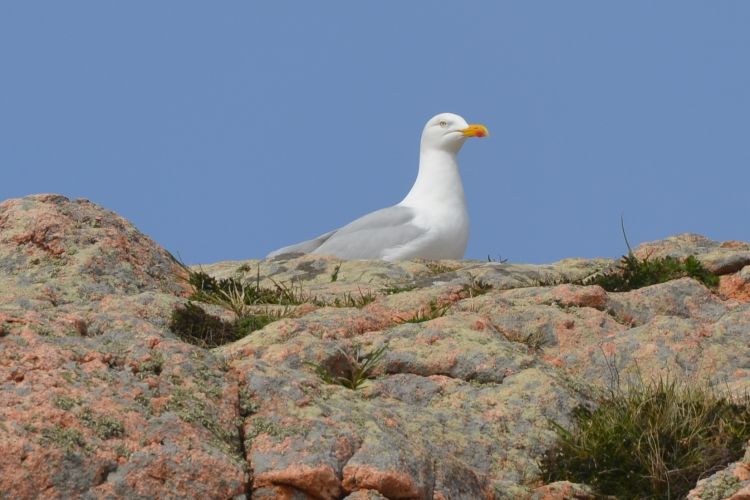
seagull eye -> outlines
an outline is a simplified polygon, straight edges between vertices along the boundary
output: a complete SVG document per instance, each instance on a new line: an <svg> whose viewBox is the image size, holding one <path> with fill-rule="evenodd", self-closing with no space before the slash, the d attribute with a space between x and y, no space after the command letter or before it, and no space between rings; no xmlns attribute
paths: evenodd
<svg viewBox="0 0 750 500"><path fill-rule="evenodd" d="M439 122L439 125L443 128L447 128L448 124L447 121L443 120Z"/></svg>

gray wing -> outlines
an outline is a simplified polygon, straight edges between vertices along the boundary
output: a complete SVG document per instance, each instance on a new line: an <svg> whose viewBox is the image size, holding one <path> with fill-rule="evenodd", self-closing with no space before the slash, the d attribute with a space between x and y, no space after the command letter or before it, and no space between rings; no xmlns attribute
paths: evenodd
<svg viewBox="0 0 750 500"><path fill-rule="evenodd" d="M296 244L283 247L272 252L267 255L266 258L271 258L282 254L301 253L309 253L316 249L336 232L335 230L319 236L313 239L301 242Z"/></svg>
<svg viewBox="0 0 750 500"><path fill-rule="evenodd" d="M337 256L344 259L378 259L383 258L386 251L409 243L425 234L426 230L414 224L415 213L412 208L400 206L391 206L368 214L337 230L318 246L312 253Z"/></svg>
<svg viewBox="0 0 750 500"><path fill-rule="evenodd" d="M386 250L402 246L425 234L426 230L416 226L413 222L415 215L414 210L408 207L394 206L373 212L362 217L337 230L326 233L313 239L279 249L269 254L267 258L288 253L311 253L336 256L343 259L376 259L383 258Z"/></svg>

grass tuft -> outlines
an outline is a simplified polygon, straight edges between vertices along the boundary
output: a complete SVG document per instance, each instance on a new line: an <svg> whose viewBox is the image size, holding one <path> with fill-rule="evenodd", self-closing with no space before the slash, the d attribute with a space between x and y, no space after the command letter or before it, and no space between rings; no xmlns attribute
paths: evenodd
<svg viewBox="0 0 750 500"><path fill-rule="evenodd" d="M238 340L276 320L281 316L270 312L239 317L232 321L226 321L217 316L207 313L199 306L191 302L176 306L172 313L169 325L169 329L184 341L205 348L214 348Z"/></svg>
<svg viewBox="0 0 750 500"><path fill-rule="evenodd" d="M688 385L662 379L646 383L639 379L625 390L617 386L599 401L595 411L580 407L573 414L573 422L570 430L552 422L558 436L558 444L548 451L540 463L546 481L568 480L592 485L599 493L620 498L683 498L699 479L709 476L742 456L744 446L750 436L750 401L747 397L734 399L720 395L707 386Z"/></svg>
<svg viewBox="0 0 750 500"><path fill-rule="evenodd" d="M719 283L719 277L707 270L698 259L691 255L683 260L670 256L661 257L653 259L647 257L643 259L636 257L629 243L624 225L624 221L621 217L621 229L629 253L621 257L620 261L613 271L586 278L579 283L585 285L598 285L610 292L624 292L685 277L690 277L699 281L710 288L716 288Z"/></svg>
<svg viewBox="0 0 750 500"><path fill-rule="evenodd" d="M368 379L372 378L372 372L381 362L387 348L386 344L366 354L363 354L359 345L355 345L349 352L339 348L339 350L344 357L345 365L342 370L334 370L325 365L309 362L305 363L314 368L316 373L325 383L339 385L350 389L355 390L362 386Z"/></svg>
<svg viewBox="0 0 750 500"><path fill-rule="evenodd" d="M195 291L189 299L214 304L233 310L242 304L247 305L272 304L279 305L297 305L310 301L311 297L307 297L302 291L301 287L289 286L273 281L274 288L261 287L259 276L254 285L250 285L236 278L229 278L217 279L202 271L187 270L189 275L188 281Z"/></svg>
<svg viewBox="0 0 750 500"><path fill-rule="evenodd" d="M413 316L411 318L402 320L401 323L420 323L432 320L440 317L445 316L451 304L440 306L434 300L429 303L429 310L421 309Z"/></svg>
<svg viewBox="0 0 750 500"><path fill-rule="evenodd" d="M363 292L360 288L357 294L355 295L349 292L340 297L336 297L332 300L328 301L323 301L317 300L313 302L321 306L344 307L350 307L361 308L371 303L376 300L377 296L376 294L369 290Z"/></svg>
<svg viewBox="0 0 750 500"><path fill-rule="evenodd" d="M631 253L622 257L616 268L611 272L589 278L583 281L583 285L598 285L610 292L624 292L685 277L690 277L699 281L710 288L717 288L720 278L709 271L692 255L683 260L670 256L652 259L646 258L640 259Z"/></svg>

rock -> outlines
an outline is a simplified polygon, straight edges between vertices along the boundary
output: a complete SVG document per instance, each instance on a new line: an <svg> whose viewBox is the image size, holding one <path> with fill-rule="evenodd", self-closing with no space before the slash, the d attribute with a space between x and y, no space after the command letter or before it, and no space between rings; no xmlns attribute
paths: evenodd
<svg viewBox="0 0 750 500"><path fill-rule="evenodd" d="M706 478L699 481L694 489L690 491L687 497L688 500L728 499L735 500L746 500L750 499L750 448L749 448L742 460L732 463L726 468Z"/></svg>
<svg viewBox="0 0 750 500"><path fill-rule="evenodd" d="M287 315L237 341L210 351L184 343L168 330L170 315L191 293L185 269L160 247L119 216L85 200L72 201L57 195L39 195L2 202L0 211L0 489L7 497L165 497L325 499L596 498L590 487L566 482L542 484L538 461L557 439L549 421L568 426L574 410L619 376L672 377L709 380L737 395L748 390L750 349L750 244L739 242L718 243L696 235L682 235L639 246L638 256L694 256L723 277L717 292L686 278L623 293L609 293L600 287L570 284L615 265L609 259L568 259L545 266L477 261L343 262L333 258L307 255L204 265L200 269L218 278L232 277L271 288L281 286L306 304L270 307ZM747 456L697 484L690 498L742 498L750 492ZM383 347L382 358L357 390L325 382L317 371L344 374L354 352L368 353ZM234 313L205 304L206 311L231 321Z"/></svg>
<svg viewBox="0 0 750 500"><path fill-rule="evenodd" d="M717 242L699 235L686 233L654 242L644 243L635 250L635 254L641 258L670 256L684 258L693 255L711 272L719 275L730 274L738 271L745 266L750 265L750 243L735 241Z"/></svg>
<svg viewBox="0 0 750 500"><path fill-rule="evenodd" d="M60 196L42 195L0 203L0 321L3 331L0 349L0 491L12 498L56 497L97 496L199 496L222 499L247 491L248 473L242 457L240 435L234 422L237 417L237 382L228 375L222 361L213 354L181 342L165 329L172 307L186 291L182 268L163 250L120 217L84 200L72 201Z"/></svg>

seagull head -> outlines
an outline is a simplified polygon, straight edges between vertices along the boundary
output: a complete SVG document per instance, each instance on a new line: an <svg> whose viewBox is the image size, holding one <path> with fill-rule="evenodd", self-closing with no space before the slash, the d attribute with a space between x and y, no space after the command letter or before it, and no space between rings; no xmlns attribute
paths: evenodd
<svg viewBox="0 0 750 500"><path fill-rule="evenodd" d="M453 153L457 153L461 148L466 139L470 137L486 137L490 135L485 125L473 124L468 124L465 119L458 115L451 113L442 113L435 116L428 121L423 131L421 139L421 145L422 149L434 149L441 150Z"/></svg>

